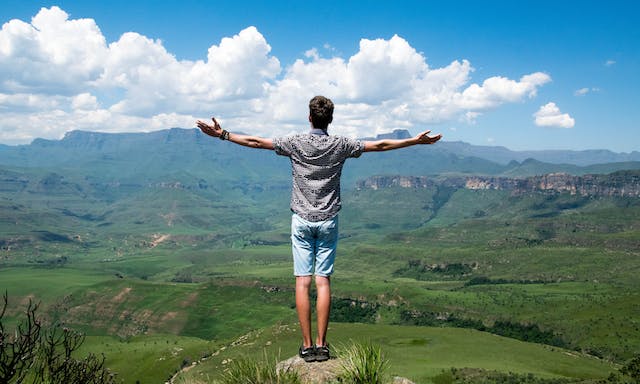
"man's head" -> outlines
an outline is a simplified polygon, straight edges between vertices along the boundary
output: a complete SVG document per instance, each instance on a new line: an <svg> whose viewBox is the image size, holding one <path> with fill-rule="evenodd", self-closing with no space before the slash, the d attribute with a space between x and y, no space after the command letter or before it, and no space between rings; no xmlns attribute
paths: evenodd
<svg viewBox="0 0 640 384"><path fill-rule="evenodd" d="M328 126L332 121L333 117L334 106L333 102L329 99L323 96L316 96L310 100L309 107L309 118L314 128L317 128L326 130Z"/></svg>

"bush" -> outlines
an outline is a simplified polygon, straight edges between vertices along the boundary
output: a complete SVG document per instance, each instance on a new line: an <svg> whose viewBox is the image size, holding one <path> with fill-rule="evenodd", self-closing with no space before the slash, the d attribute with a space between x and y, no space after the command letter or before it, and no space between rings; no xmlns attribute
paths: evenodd
<svg viewBox="0 0 640 384"><path fill-rule="evenodd" d="M353 343L343 349L339 349L340 356L343 360L342 365L344 372L339 377L340 382L352 384L379 384L384 382L386 371L389 365L382 352L381 348L368 343L362 344Z"/></svg>
<svg viewBox="0 0 640 384"><path fill-rule="evenodd" d="M375 303L371 303L355 299L345 298L333 298L331 301L330 320L334 322L363 323L375 323L377 312L379 305Z"/></svg>

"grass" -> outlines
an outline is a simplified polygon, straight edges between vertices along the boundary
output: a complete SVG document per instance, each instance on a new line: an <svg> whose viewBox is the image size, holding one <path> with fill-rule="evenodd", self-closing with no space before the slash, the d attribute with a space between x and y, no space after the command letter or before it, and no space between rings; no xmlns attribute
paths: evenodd
<svg viewBox="0 0 640 384"><path fill-rule="evenodd" d="M387 381L386 375L389 363L385 358L383 353L381 347L368 343L351 343L351 344L341 348L338 353L342 360L343 373L339 376L343 382L357 384L381 384Z"/></svg>
<svg viewBox="0 0 640 384"><path fill-rule="evenodd" d="M79 351L80 354L92 352L105 355L106 364L110 369L118 374L118 378L124 380L125 383L163 383L182 368L209 356L218 348L216 343L197 338L163 334L140 336L124 339L108 336L87 336L85 342Z"/></svg>
<svg viewBox="0 0 640 384"><path fill-rule="evenodd" d="M228 367L220 376L216 383L219 384L302 384L301 378L294 370L277 368L277 359L270 359L266 354L261 361L255 358L243 358L231 362Z"/></svg>
<svg viewBox="0 0 640 384"><path fill-rule="evenodd" d="M342 341L364 345L378 346L389 366L388 375L406 377L417 383L427 383L444 370L448 370L452 367L463 368L476 368L501 372L528 373L547 378L566 378L578 380L604 378L616 370L616 366L600 360L574 352L542 345L523 342L472 330L445 328L332 323L329 332L329 340L338 346ZM216 355L185 373L183 378L197 381L207 378L212 381L226 369L228 362L253 356L257 353L275 355L294 355L299 344L297 325L281 325L249 334L239 342L229 346Z"/></svg>
<svg viewBox="0 0 640 384"><path fill-rule="evenodd" d="M511 356L520 353L513 340L462 330L445 340L451 329L437 329L437 333L419 337L430 328L397 327L399 308L474 319L488 325L499 320L536 325L560 334L574 348L621 362L640 353L640 299L638 282L640 246L640 205L633 199L592 198L537 194L515 197L500 191L454 191L450 195L432 190L392 189L344 192L345 208L341 214L341 238L333 283L334 296L379 305L373 325L332 324L332 331L343 340L355 335L363 342L373 338L391 360L391 372L407 372L423 382L452 366L529 372L552 377L593 377L587 372L562 367L553 372L537 366L534 361L546 361L550 367L560 366L568 350L557 354L546 351L525 364ZM193 345L228 345L238 337L277 324L286 324L294 317L287 204L288 194L278 190L261 191L241 182L226 195L234 202L230 206L215 199L218 185L203 190L139 189L102 199L94 195L82 201L67 184L52 192L0 195L0 289L9 291L11 306L8 316L15 317L27 299L41 300L48 316L59 318L95 337L116 337L119 342L135 344L141 353L140 371L126 373L126 358L112 352L114 364L125 370L122 377L136 378L153 365L142 362L160 358L163 351L139 346L148 339L192 338ZM430 274L423 280L393 275L415 259L424 265L457 263L476 266L467 276L447 277ZM512 281L508 284L465 285L473 276ZM297 349L297 333L291 330L292 341L266 339L288 351ZM230 347L221 354L233 360L239 347ZM166 241L154 247L149 244L159 235L168 235ZM130 350L122 346L122 355L135 360ZM541 284L516 284L523 280L541 280ZM63 258L68 261L54 268L48 266ZM88 343L88 347L101 351L100 343ZM87 181L77 178L82 188L90 188ZM416 337L403 334L409 328Z"/></svg>

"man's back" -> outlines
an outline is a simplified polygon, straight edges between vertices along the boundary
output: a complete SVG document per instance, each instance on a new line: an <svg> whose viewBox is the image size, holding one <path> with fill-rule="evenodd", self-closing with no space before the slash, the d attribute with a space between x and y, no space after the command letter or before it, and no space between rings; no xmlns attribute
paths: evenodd
<svg viewBox="0 0 640 384"><path fill-rule="evenodd" d="M331 136L318 132L309 134L301 134L273 139L274 148L277 154L291 158L293 179L291 205L291 209L303 218L310 221L321 221L334 217L341 208L340 195L340 177L344 163L348 157L359 157L364 149L364 144L360 141L338 136Z"/></svg>

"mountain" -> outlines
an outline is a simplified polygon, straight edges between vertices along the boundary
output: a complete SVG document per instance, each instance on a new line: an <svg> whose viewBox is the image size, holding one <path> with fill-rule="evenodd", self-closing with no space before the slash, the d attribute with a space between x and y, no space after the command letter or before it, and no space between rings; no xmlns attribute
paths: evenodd
<svg viewBox="0 0 640 384"><path fill-rule="evenodd" d="M553 150L513 151L504 147L496 146L481 146L473 145L458 141L453 142L443 142L442 146L448 150L461 156L471 156L485 159L502 164L507 164L512 161L521 162L528 159L535 159L544 162L556 164L570 164L580 166L585 166L597 164L640 161L640 152L634 151L627 153L616 153L609 150L600 149L576 151L568 150Z"/></svg>
<svg viewBox="0 0 640 384"><path fill-rule="evenodd" d="M35 139L30 145L0 146L0 167L7 168L55 169L56 173L68 176L74 174L81 175L92 183L131 184L185 182L217 184L232 183L263 185L289 183L290 175L287 159L270 153L228 144L202 134L198 129L173 129L144 133L106 133L75 131L67 133L62 140ZM473 146L465 143L444 141L429 147L420 146L362 156L375 161L349 160L343 173L343 187L352 188L357 181L376 175L433 175L437 174L524 177L559 172L577 175L592 173L608 173L620 170L640 168L640 153L618 154L608 151L542 151L514 152L501 147ZM403 138L410 136L405 129L368 139ZM597 159L608 160L600 164L593 164Z"/></svg>

